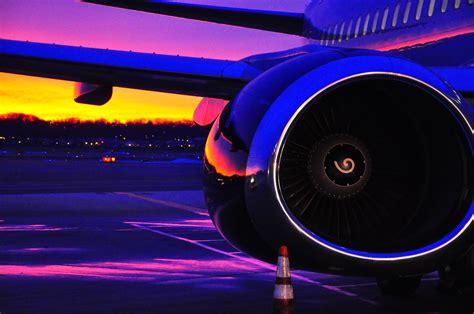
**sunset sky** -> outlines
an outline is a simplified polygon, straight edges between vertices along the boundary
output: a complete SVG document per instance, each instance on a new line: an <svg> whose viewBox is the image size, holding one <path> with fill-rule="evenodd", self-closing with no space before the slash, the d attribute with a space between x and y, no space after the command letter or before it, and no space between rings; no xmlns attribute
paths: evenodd
<svg viewBox="0 0 474 314"><path fill-rule="evenodd" d="M254 54L282 50L301 45L303 41L298 37L267 32L168 17L145 13L81 3L77 0L0 0L0 38L101 48L214 58L231 59L235 60ZM73 83L69 82L36 78L0 73L0 115L15 112L35 115L43 119L54 120L73 118L92 120L103 118L123 121L139 119L189 120L201 98L115 88L112 100L105 106L99 107L76 104L73 100ZM185 0L189 3L196 3L299 12L304 10L307 0Z"/></svg>

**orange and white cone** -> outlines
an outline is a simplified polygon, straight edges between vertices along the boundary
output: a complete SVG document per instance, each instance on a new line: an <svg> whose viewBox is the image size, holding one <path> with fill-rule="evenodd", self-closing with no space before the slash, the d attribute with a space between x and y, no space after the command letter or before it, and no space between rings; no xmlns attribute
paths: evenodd
<svg viewBox="0 0 474 314"><path fill-rule="evenodd" d="M294 306L293 301L294 299L293 288L291 280L290 268L288 254L288 250L286 246L282 246L279 250L278 262L277 266L276 279L276 283L273 296L273 314L294 314Z"/></svg>

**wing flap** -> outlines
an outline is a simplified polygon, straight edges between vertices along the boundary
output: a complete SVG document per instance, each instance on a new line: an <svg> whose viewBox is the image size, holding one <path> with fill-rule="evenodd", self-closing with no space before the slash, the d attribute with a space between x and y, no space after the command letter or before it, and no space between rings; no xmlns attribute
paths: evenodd
<svg viewBox="0 0 474 314"><path fill-rule="evenodd" d="M231 99L250 81L261 72L244 62L174 56L98 49L6 40L0 40L0 71L13 73L101 85L121 87L215 98Z"/></svg>
<svg viewBox="0 0 474 314"><path fill-rule="evenodd" d="M296 35L302 36L304 31L304 14L300 13L281 12L260 10L256 10L203 5L182 3L158 0L82 0L85 2L140 11L191 19L243 27Z"/></svg>

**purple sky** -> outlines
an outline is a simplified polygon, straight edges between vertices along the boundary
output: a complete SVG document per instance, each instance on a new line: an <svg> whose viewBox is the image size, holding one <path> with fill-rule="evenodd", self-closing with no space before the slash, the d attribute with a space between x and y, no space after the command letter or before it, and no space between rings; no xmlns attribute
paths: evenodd
<svg viewBox="0 0 474 314"><path fill-rule="evenodd" d="M0 0L0 37L4 38L87 46L92 47L150 52L233 59L244 57L251 54L280 50L301 45L302 40L298 37L240 28L186 20L182 19L82 3L77 0ZM300 12L304 10L307 0L257 0L253 1L233 0L189 0L185 2L274 10Z"/></svg>
<svg viewBox="0 0 474 314"><path fill-rule="evenodd" d="M70 45L156 53L226 59L239 59L253 54L283 50L302 45L304 41L299 37L189 20L121 9L82 3L77 0L0 0L0 38ZM92 119L126 120L146 119L190 120L201 98L116 88L112 99L107 105L100 107L74 104L72 95L74 86L72 82L43 79L5 74L0 73L0 115L15 112L35 115L42 118L53 120L69 118ZM307 0L188 0L187 3L194 3L297 12L303 12Z"/></svg>

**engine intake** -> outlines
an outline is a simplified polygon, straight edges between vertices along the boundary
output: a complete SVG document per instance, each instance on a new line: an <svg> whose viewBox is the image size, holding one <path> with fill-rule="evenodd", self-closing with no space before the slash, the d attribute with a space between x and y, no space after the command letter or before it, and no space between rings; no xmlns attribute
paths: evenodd
<svg viewBox="0 0 474 314"><path fill-rule="evenodd" d="M387 253L408 251L434 243L460 223L465 214L469 167L466 158L468 150L463 141L457 122L446 109L446 101L416 81L396 76L370 75L349 80L332 87L310 102L305 107L293 121L285 135L277 166L278 190L286 207L298 221L315 234L337 245L360 251Z"/></svg>
<svg viewBox="0 0 474 314"><path fill-rule="evenodd" d="M211 217L223 236L237 248L259 259L271 261L282 243L292 250L292 262L295 267L316 271L371 275L392 273L409 275L434 271L441 265L448 265L472 246L474 236L473 173L473 120L469 106L450 86L428 69L409 61L382 54L353 51L347 52L322 50L289 60L265 72L249 84L225 109L212 127L205 149L205 195Z"/></svg>

